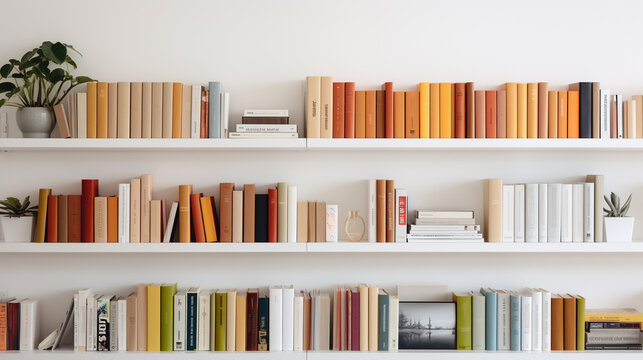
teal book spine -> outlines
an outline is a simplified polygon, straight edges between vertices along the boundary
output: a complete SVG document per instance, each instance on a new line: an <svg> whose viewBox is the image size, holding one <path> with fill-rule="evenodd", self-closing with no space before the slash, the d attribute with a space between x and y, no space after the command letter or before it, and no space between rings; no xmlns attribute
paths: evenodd
<svg viewBox="0 0 643 360"><path fill-rule="evenodd" d="M221 94L222 90L220 81L214 81L209 83L209 138L221 138Z"/></svg>
<svg viewBox="0 0 643 360"><path fill-rule="evenodd" d="M258 300L258 332L257 336L258 346L257 351L268 351L269 349L269 309L269 299L266 297L260 297Z"/></svg>
<svg viewBox="0 0 643 360"><path fill-rule="evenodd" d="M379 294L378 299L378 351L389 351L389 346L388 342L389 336L389 294Z"/></svg>
<svg viewBox="0 0 643 360"><path fill-rule="evenodd" d="M521 351L522 348L521 345L521 296L520 295L511 295L510 300L510 349L513 351Z"/></svg>
<svg viewBox="0 0 643 360"><path fill-rule="evenodd" d="M491 351L497 351L497 293L495 292L482 289L481 291L485 296L485 323L486 327L485 331L486 337L486 350Z"/></svg>

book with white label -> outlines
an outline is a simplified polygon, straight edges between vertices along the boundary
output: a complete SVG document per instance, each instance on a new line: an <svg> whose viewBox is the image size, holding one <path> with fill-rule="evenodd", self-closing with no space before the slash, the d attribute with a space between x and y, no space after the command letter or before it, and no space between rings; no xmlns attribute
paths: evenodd
<svg viewBox="0 0 643 360"><path fill-rule="evenodd" d="M182 290L175 293L174 297L173 316L173 347L174 351L186 351L186 312L187 290Z"/></svg>
<svg viewBox="0 0 643 360"><path fill-rule="evenodd" d="M548 242L547 231L548 233L548 184L538 184L538 243L544 243Z"/></svg>
<svg viewBox="0 0 643 360"><path fill-rule="evenodd" d="M256 132L258 133L236 132L229 132L229 138L298 138L298 133L262 133Z"/></svg>
<svg viewBox="0 0 643 360"><path fill-rule="evenodd" d="M514 240L514 197L515 191L513 185L503 185L503 197L502 201L503 203L502 212L503 220L502 218L503 234L503 242L510 243L516 242Z"/></svg>
<svg viewBox="0 0 643 360"><path fill-rule="evenodd" d="M533 183L525 185L525 242L530 243L535 243L539 242L538 236L539 224L539 210L538 206L539 198L539 188L538 184Z"/></svg>
<svg viewBox="0 0 643 360"><path fill-rule="evenodd" d="M129 225L130 225L130 183L125 183L123 184L119 184L118 209L118 243L129 243L130 239Z"/></svg>
<svg viewBox="0 0 643 360"><path fill-rule="evenodd" d="M525 184L518 184L514 186L515 193L514 196L514 242L519 243L525 243Z"/></svg>
<svg viewBox="0 0 643 360"><path fill-rule="evenodd" d="M395 214L395 242L406 242L407 229L408 219L408 193L406 189L395 189L395 199L396 197L395 206L396 211Z"/></svg>
<svg viewBox="0 0 643 360"><path fill-rule="evenodd" d="M610 90L606 89L600 89L600 127L601 131L600 138L605 139L611 138L611 101Z"/></svg>
<svg viewBox="0 0 643 360"><path fill-rule="evenodd" d="M561 184L548 184L548 225L547 238L549 243L559 243L561 239Z"/></svg>
<svg viewBox="0 0 643 360"><path fill-rule="evenodd" d="M368 200L367 229L367 240L372 243L376 242L377 213L377 201L376 180L371 178L368 182Z"/></svg>
<svg viewBox="0 0 643 360"><path fill-rule="evenodd" d="M531 318L532 326L532 333L531 331L532 338L531 351L542 351L543 332L542 327L543 322L542 301L542 292L537 289L530 289L532 297L532 320Z"/></svg>
<svg viewBox="0 0 643 360"><path fill-rule="evenodd" d="M201 100L201 85L192 85L191 102L191 138L196 139L200 138L200 134Z"/></svg>
<svg viewBox="0 0 643 360"><path fill-rule="evenodd" d="M594 203L595 199L595 183L584 183L584 193L583 220L583 224L584 242L594 242L594 234L595 226L594 222L595 218L595 207ZM603 201L600 198L599 201Z"/></svg>
<svg viewBox="0 0 643 360"><path fill-rule="evenodd" d="M572 242L583 242L583 213L584 209L583 198L584 184L573 184L572 187Z"/></svg>
<svg viewBox="0 0 643 360"><path fill-rule="evenodd" d="M271 286L269 290L269 347L270 351L282 351L283 349L282 337L283 325L283 291L282 287L276 286Z"/></svg>
<svg viewBox="0 0 643 360"><path fill-rule="evenodd" d="M289 109L246 109L243 113L243 117L289 117Z"/></svg>
<svg viewBox="0 0 643 360"><path fill-rule="evenodd" d="M264 133L297 133L297 124L236 124L236 132Z"/></svg>
<svg viewBox="0 0 643 360"><path fill-rule="evenodd" d="M573 203L572 184L562 184L561 187L561 242L567 243L572 242L572 236L573 226L572 222L573 218L573 209L572 211Z"/></svg>

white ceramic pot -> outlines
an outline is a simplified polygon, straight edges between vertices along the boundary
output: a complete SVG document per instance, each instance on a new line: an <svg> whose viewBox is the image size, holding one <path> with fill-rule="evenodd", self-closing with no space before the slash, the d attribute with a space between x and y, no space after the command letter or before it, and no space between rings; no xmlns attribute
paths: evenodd
<svg viewBox="0 0 643 360"><path fill-rule="evenodd" d="M18 109L16 114L17 118L17 124L22 133L24 138L49 138L52 131L55 125L55 121L50 109L45 107L24 107Z"/></svg>
<svg viewBox="0 0 643 360"><path fill-rule="evenodd" d="M634 222L634 217L604 217L605 242L632 242Z"/></svg>
<svg viewBox="0 0 643 360"><path fill-rule="evenodd" d="M18 217L10 217L2 216L0 219L0 224L2 228L4 236L2 242L23 243L31 242L33 233L34 217L30 216Z"/></svg>

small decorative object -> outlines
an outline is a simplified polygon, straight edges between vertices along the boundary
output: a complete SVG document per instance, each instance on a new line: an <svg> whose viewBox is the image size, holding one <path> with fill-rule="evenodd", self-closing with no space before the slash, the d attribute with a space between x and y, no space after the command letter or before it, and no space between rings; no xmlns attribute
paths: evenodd
<svg viewBox="0 0 643 360"><path fill-rule="evenodd" d="M95 80L85 76L73 77L69 71L77 67L75 61L71 58L69 50L81 55L73 46L59 42L53 43L45 40L40 46L25 53L20 59L10 59L8 63L0 67L0 94L6 98L0 98L0 108L4 105L17 107L17 123L24 137L39 138L48 138L53 130L55 123L52 111L53 106L58 104L75 86Z"/></svg>
<svg viewBox="0 0 643 360"><path fill-rule="evenodd" d="M399 349L419 350L436 349L456 349L456 314L455 303L451 302L400 301L399 306L399 322L398 326L399 334Z"/></svg>
<svg viewBox="0 0 643 360"><path fill-rule="evenodd" d="M365 222L363 218L358 214L358 211L349 211L349 214L344 224L344 233L347 239L352 242L357 242L361 241L364 235L365 231Z"/></svg>
<svg viewBox="0 0 643 360"><path fill-rule="evenodd" d="M631 193L628 198L622 206L621 205L620 199L616 194L612 192L609 198L604 196L605 201L610 209L604 208L605 214L604 222L605 228L605 236L606 242L631 242L632 240L634 223L634 217L626 217L631 201L632 197Z"/></svg>
<svg viewBox="0 0 643 360"><path fill-rule="evenodd" d="M9 197L4 200L0 200L0 216L1 224L4 234L4 242L31 242L34 218L37 212L37 206L31 206L28 195L22 203L15 197Z"/></svg>

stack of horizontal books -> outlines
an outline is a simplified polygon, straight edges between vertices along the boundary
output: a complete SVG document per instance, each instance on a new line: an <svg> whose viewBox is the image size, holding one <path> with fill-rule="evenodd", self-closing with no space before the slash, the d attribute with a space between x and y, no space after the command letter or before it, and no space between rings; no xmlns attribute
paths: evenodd
<svg viewBox="0 0 643 360"><path fill-rule="evenodd" d="M289 111L277 109L275 110L245 110L242 119L242 124L236 124L236 132L231 132L229 135L230 138L298 138L297 124L289 124Z"/></svg>
<svg viewBox="0 0 643 360"><path fill-rule="evenodd" d="M473 242L483 242L482 234L480 232L480 226L475 224L475 220L473 211L436 211L418 210L415 224L411 224L407 237L407 242L462 242L466 243Z"/></svg>

